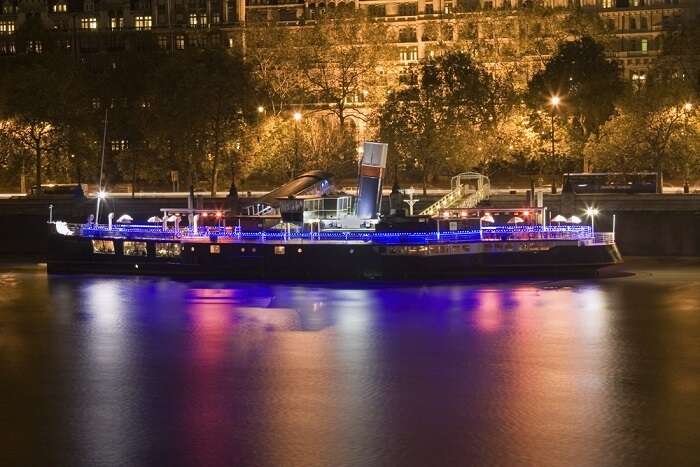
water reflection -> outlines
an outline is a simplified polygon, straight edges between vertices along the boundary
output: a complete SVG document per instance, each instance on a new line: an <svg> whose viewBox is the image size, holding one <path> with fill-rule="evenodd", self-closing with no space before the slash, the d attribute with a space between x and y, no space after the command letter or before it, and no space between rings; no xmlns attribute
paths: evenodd
<svg viewBox="0 0 700 467"><path fill-rule="evenodd" d="M474 464L593 465L668 462L691 465L697 458L700 404L700 319L700 267L653 281L644 276L596 281L424 284L271 284L98 277L46 277L41 270L23 268L0 273L5 292L0 298L0 370L5 382L0 397L6 436L16 449L0 451L0 465L381 465L454 465Z"/></svg>

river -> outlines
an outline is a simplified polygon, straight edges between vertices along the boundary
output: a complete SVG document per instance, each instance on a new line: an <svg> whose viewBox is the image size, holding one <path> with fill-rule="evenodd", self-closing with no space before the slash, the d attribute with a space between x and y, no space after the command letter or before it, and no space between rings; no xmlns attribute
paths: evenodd
<svg viewBox="0 0 700 467"><path fill-rule="evenodd" d="M700 452L700 259L637 260L602 278L573 280L534 280L409 283L349 283L311 284L173 280L162 278L87 276L47 276L43 265L1 263L0 267L0 466L72 466L133 465L192 466L388 466L525 465L542 466L699 465Z"/></svg>

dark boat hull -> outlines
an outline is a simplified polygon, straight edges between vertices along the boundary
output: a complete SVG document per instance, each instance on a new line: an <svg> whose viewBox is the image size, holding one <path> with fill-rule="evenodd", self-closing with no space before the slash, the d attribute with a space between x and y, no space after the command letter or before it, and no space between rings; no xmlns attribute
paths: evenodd
<svg viewBox="0 0 700 467"><path fill-rule="evenodd" d="M156 258L149 241L149 255L141 257L121 255L121 240L116 240L115 254L93 254L90 238L52 235L49 244L48 273L128 274L182 276L211 276L244 279L325 280L352 279L432 279L498 275L553 276L591 274L603 267L623 262L615 244L583 246L573 245L556 246L544 251L512 251L442 255L386 255L386 248L372 243L285 243L283 255L274 249L280 243L221 243L219 253L212 255L209 243L184 243L180 256L173 258Z"/></svg>

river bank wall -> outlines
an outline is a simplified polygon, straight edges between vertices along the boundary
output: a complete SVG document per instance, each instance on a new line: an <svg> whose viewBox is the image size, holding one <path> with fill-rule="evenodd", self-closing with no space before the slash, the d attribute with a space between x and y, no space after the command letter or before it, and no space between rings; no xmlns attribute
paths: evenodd
<svg viewBox="0 0 700 467"><path fill-rule="evenodd" d="M588 206L595 206L601 213L596 220L596 230L607 231L612 230L612 215L616 220L616 237L621 254L631 256L700 256L700 195L650 195L578 195L573 198L559 195L544 195L544 204L552 214L578 215L586 220L582 214ZM0 199L0 255L42 257L46 254L47 242L47 221L49 217L49 205L53 205L53 218L73 222L83 223L95 209L95 199L72 200L68 199L39 200L35 199ZM188 202L185 198L117 198L106 200L101 212L114 212L117 217L126 212L139 222L151 216L160 214L160 208L185 208ZM508 207L527 207L526 197L520 195L496 195L485 203L485 207L499 208ZM200 206L207 209L227 209L230 205L228 198L198 198ZM426 196L415 206L416 213L437 199L437 196ZM242 207L252 203L254 199L242 198L239 203ZM382 207L387 208L388 202L385 196Z"/></svg>

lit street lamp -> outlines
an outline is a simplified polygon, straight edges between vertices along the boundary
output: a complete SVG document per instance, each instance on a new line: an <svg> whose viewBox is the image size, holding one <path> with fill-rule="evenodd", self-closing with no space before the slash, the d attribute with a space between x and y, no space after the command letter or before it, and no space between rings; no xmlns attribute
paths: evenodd
<svg viewBox="0 0 700 467"><path fill-rule="evenodd" d="M257 112L261 114L264 113L265 110L263 106L258 106L257 108Z"/></svg>
<svg viewBox="0 0 700 467"><path fill-rule="evenodd" d="M555 113L558 109L561 100L559 96L555 95L550 98L550 105L552 106L551 117L551 153L552 163L554 162L555 152ZM556 194L556 183L553 177L551 189L552 194Z"/></svg>
<svg viewBox="0 0 700 467"><path fill-rule="evenodd" d="M106 199L107 198L107 194L105 190L100 189L97 194L96 213L95 218L95 222L98 226L99 224L99 219L100 207L101 201Z"/></svg>
<svg viewBox="0 0 700 467"><path fill-rule="evenodd" d="M302 114L299 112L294 112L293 117L295 125L295 139L294 160L292 166L292 179L296 174L296 166L299 160L299 123L302 119Z"/></svg>
<svg viewBox="0 0 700 467"><path fill-rule="evenodd" d="M595 217L599 214L599 210L597 208L589 207L587 208L586 209L586 214L591 220L591 229L593 234L595 234L595 227L594 223L595 221Z"/></svg>
<svg viewBox="0 0 700 467"><path fill-rule="evenodd" d="M684 130L686 138L688 137L689 133L689 127L688 123L689 115L693 108L693 104L690 102L686 102L683 107L684 111L685 123L685 128ZM685 178L684 182L683 189L684 194L690 194L690 188L688 178L689 180L689 174L690 170L688 162L686 158L685 169Z"/></svg>

